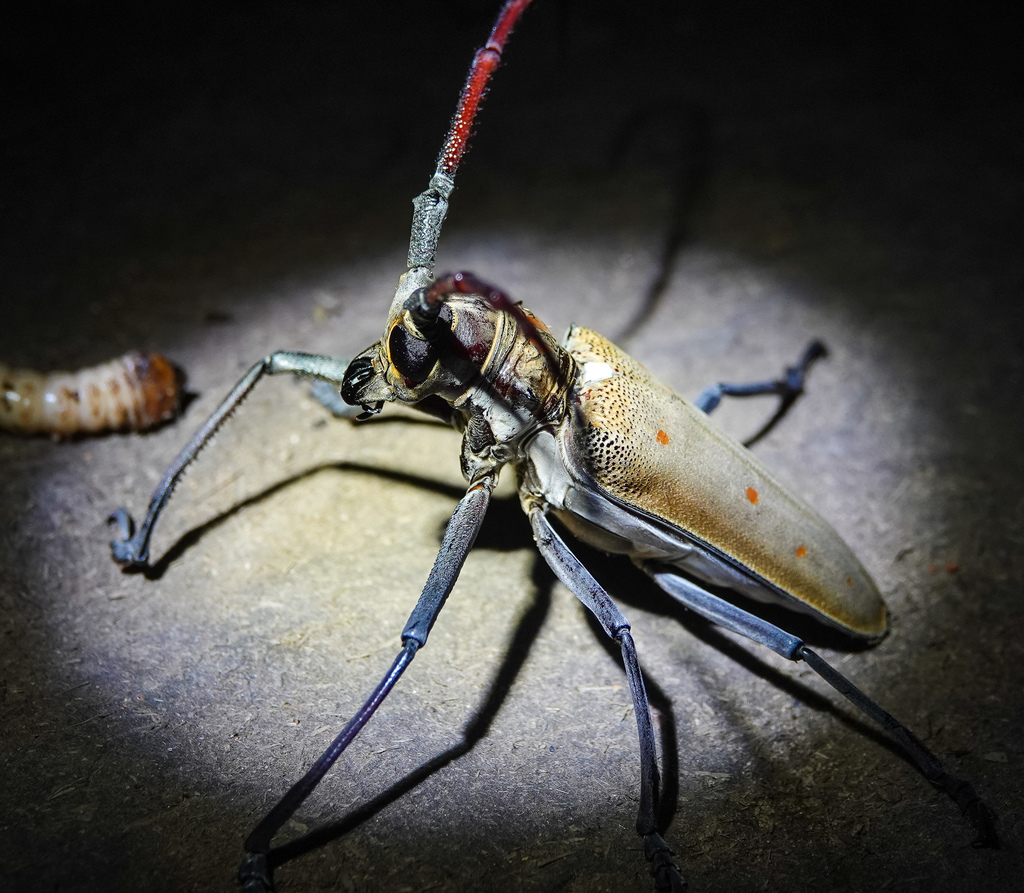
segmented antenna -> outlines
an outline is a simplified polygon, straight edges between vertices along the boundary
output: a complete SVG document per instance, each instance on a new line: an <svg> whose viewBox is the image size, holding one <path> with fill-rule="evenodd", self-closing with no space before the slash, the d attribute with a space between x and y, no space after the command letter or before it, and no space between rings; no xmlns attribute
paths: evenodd
<svg viewBox="0 0 1024 893"><path fill-rule="evenodd" d="M392 313L400 312L406 298L415 290L429 285L432 280L437 245L442 225L448 209L448 200L454 185L454 177L466 149L474 120L491 76L499 64L505 44L512 30L532 0L508 0L500 11L486 44L476 53L460 97L458 106L428 188L414 200L414 211L408 258L408 273L403 277L392 306Z"/></svg>
<svg viewBox="0 0 1024 893"><path fill-rule="evenodd" d="M501 10L486 44L476 53L460 97L456 113L452 121L446 141L438 160L436 174L444 174L453 179L467 145L468 139L476 113L485 93L489 79L499 63L505 43L513 28L531 0L509 0Z"/></svg>

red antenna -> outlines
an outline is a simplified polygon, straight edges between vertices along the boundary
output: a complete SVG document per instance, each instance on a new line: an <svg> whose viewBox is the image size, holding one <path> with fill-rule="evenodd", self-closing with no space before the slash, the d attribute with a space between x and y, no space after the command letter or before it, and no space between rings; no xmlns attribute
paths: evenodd
<svg viewBox="0 0 1024 893"><path fill-rule="evenodd" d="M532 0L509 0L500 11L486 45L477 51L462 91L456 113L452 121L444 147L438 159L437 171L453 178L466 148L473 122L480 104L485 94L490 77L499 64L505 43L513 28Z"/></svg>
<svg viewBox="0 0 1024 893"><path fill-rule="evenodd" d="M399 287L392 308L394 313L415 289L429 285L432 280L436 247L448 205L448 199L454 186L454 177L466 149L474 121L491 76L499 64L505 44L512 30L532 0L508 0L501 9L486 44L476 52L434 174L427 189L414 200L414 212L408 259L409 272Z"/></svg>

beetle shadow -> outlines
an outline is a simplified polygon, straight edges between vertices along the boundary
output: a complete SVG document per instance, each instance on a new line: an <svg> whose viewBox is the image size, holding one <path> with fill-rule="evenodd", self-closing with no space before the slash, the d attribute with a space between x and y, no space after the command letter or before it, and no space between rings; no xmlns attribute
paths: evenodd
<svg viewBox="0 0 1024 893"><path fill-rule="evenodd" d="M661 139L670 141L673 147L670 159L654 159L656 163L672 167L671 207L653 278L644 291L637 307L613 340L625 348L654 315L666 294L682 250L690 240L692 221L706 193L712 170L712 128L710 112L706 107L682 98L675 98L637 108L622 122L609 150L609 167L614 171L622 168L627 157L638 152L637 146L649 146L652 141L646 137L653 129L660 135L672 130L672 137Z"/></svg>
<svg viewBox="0 0 1024 893"><path fill-rule="evenodd" d="M320 464L278 481L262 490L243 499L224 511L182 534L158 560L137 571L151 581L161 578L170 566L201 541L210 531L214 530L244 510L261 503L296 483L326 470L333 470L371 474L398 483L447 496L457 501L465 495L465 490L427 477L361 463L344 461ZM127 568L126 572L135 572L135 568ZM511 500L494 500L493 502L507 502Z"/></svg>
<svg viewBox="0 0 1024 893"><path fill-rule="evenodd" d="M421 765L379 794L341 818L270 850L267 864L273 870L298 857L322 847L346 835L391 804L405 796L440 770L467 754L486 736L521 670L550 610L555 577L538 555L531 572L534 595L533 602L519 621L503 659L488 688L486 698L464 727L460 741ZM504 534L505 524L489 514L480 537L491 527L488 539ZM511 498L497 501L511 503ZM495 533L500 524L501 533Z"/></svg>
<svg viewBox="0 0 1024 893"><path fill-rule="evenodd" d="M751 448L772 432L775 428L788 413L801 394L783 395L779 400L779 403L772 415L764 422L758 430L742 441L742 445L747 448Z"/></svg>

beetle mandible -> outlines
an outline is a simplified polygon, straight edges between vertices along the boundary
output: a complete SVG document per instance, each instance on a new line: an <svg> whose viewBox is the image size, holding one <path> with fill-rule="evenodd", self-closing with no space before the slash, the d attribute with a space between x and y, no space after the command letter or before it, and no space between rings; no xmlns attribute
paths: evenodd
<svg viewBox="0 0 1024 893"><path fill-rule="evenodd" d="M684 891L685 880L657 826L658 766L650 709L629 622L549 522L552 515L577 538L607 552L626 555L683 606L794 661L803 661L888 732L927 779L955 800L975 827L979 847L997 844L990 813L969 784L953 777L912 733L796 637L703 588L708 584L809 615L857 640L874 641L886 634L886 610L875 584L849 547L823 519L776 480L760 462L707 419L721 397L771 393L789 401L802 391L805 370L822 349L815 343L781 379L745 385L718 384L687 403L606 338L586 328L573 327L560 345L537 319L498 289L465 272L434 278L434 257L450 195L479 103L511 31L531 0L510 0L501 9L487 44L477 52L429 188L416 199L407 267L392 302L382 338L348 363L332 357L284 351L271 354L250 369L164 473L138 531L126 509L113 514L120 536L112 544L114 559L126 569L145 568L153 527L185 469L262 376L288 373L307 376L338 389L322 399L340 414L360 406L360 419L375 414L388 402L402 403L441 419L463 432L461 466L469 487L453 514L433 568L402 635L402 649L372 694L304 777L291 788L246 840L240 879L246 891L272 890L268 854L274 837L376 711L426 640L476 538L502 466L511 466L538 548L556 575L586 606L621 650L638 727L642 781L637 827L658 890Z"/></svg>

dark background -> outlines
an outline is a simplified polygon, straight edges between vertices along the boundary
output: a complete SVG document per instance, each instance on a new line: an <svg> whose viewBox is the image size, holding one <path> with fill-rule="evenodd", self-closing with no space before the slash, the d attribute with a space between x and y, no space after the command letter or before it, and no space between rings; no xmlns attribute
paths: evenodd
<svg viewBox="0 0 1024 893"><path fill-rule="evenodd" d="M688 397L711 381L774 375L817 335L831 347L802 400L756 452L839 528L877 579L893 614L892 635L868 651L797 625L978 788L997 812L1003 850L975 851L957 813L808 673L734 641L672 608L620 563L586 555L631 618L667 747L668 836L694 890L1008 890L1020 887L1024 498L1022 130L1017 34L1009 19L963 5L638 3L625 6L550 1L530 10L509 45L458 183L438 265L473 269L525 301L557 331L573 320L607 333ZM120 504L140 513L160 472L247 365L283 346L350 356L376 338L404 257L412 197L425 187L473 49L486 37L496 3L45 4L0 29L4 73L0 213L0 361L44 370L88 366L135 348L162 349L186 370L195 398L184 419L154 433L71 440L0 436L0 772L0 882L9 890L229 889L245 833L325 744L386 666L461 486L455 435L400 414L356 429L325 417L292 382L263 384L181 487L153 549L165 561L158 579L121 575L107 559L104 515ZM279 890L650 890L634 824L637 775L633 721L617 661L571 598L538 563L514 495L505 489L429 646L379 717L285 834L353 816L338 835L278 870ZM726 407L722 425L745 437L771 409Z"/></svg>

